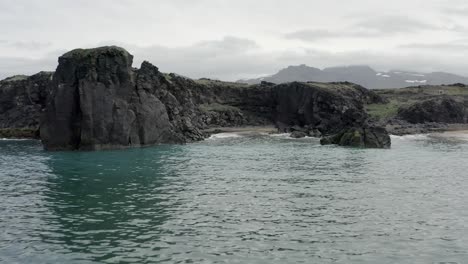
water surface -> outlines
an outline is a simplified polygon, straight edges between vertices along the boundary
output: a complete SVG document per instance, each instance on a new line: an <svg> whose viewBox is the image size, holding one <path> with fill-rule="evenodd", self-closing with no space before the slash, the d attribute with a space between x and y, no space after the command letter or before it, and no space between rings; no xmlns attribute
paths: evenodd
<svg viewBox="0 0 468 264"><path fill-rule="evenodd" d="M0 140L0 263L466 263L468 259L468 137L462 133L393 137L393 147L389 150L361 149L320 146L317 139L289 139L284 136L222 134L203 142L179 146L165 146L119 151L87 152L44 152L37 141Z"/></svg>

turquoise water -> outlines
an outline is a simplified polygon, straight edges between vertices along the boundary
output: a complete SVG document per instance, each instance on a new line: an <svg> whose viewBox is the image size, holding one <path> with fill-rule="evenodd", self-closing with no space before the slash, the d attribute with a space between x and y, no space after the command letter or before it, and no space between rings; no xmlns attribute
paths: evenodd
<svg viewBox="0 0 468 264"><path fill-rule="evenodd" d="M161 146L149 148L99 152L43 152L38 141L22 141L0 140L0 263L468 263L468 137L462 134L393 137L393 147L389 150L355 149L330 146L320 146L317 139L289 139L283 136L243 136L227 134L198 143L180 146Z"/></svg>

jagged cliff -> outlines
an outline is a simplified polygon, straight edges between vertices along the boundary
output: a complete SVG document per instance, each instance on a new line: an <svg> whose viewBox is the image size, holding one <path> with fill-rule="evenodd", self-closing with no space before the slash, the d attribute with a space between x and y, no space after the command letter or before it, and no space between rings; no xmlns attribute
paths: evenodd
<svg viewBox="0 0 468 264"><path fill-rule="evenodd" d="M0 137L11 137L9 136L32 138L39 138L39 129L41 112L45 107L51 88L52 73L48 72L41 72L32 76L14 76L0 81Z"/></svg>
<svg viewBox="0 0 468 264"><path fill-rule="evenodd" d="M143 62L139 69L132 68L133 56L120 47L102 47L94 49L78 49L67 53L59 58L59 64L53 78L49 78L46 85L47 103L39 104L38 109L43 109L40 132L40 136L45 148L49 150L88 150L109 149L169 143L184 143L200 140L206 137L205 129L216 127L258 125L276 125L280 131L327 136L344 134L351 129L366 131L374 131L374 126L368 122L368 117L364 108L364 103L380 103L383 99L374 93L360 86L349 83L300 83L296 82L278 85L264 82L256 85L249 85L216 81L207 79L193 80L176 75L161 73L158 68L148 62ZM387 133L379 130L379 143L375 145L375 139L363 133L350 144L344 140L328 140L322 142L363 147L390 147L390 141Z"/></svg>

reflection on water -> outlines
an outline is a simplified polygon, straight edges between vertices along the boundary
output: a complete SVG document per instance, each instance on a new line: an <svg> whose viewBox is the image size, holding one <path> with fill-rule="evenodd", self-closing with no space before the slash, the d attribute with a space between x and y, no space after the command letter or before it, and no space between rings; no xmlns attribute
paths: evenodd
<svg viewBox="0 0 468 264"><path fill-rule="evenodd" d="M43 152L37 141L0 141L0 262L13 263L222 263L433 263L453 262L461 263L468 258L468 233L467 178L468 143L462 136L439 135L393 137L393 148L389 150L355 149L319 145L317 139L289 139L284 136L250 135L224 135L196 144L101 152Z"/></svg>

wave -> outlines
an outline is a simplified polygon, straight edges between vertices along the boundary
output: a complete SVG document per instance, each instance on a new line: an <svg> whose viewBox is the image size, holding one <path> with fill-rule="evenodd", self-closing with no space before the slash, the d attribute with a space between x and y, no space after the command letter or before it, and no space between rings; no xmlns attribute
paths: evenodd
<svg viewBox="0 0 468 264"><path fill-rule="evenodd" d="M423 134L405 135L403 136L391 135L391 139L394 140L412 141L431 140L445 140L454 141L452 140L459 141L468 141L468 134L465 132L458 132L454 131L456 132L443 132L437 133Z"/></svg>
<svg viewBox="0 0 468 264"><path fill-rule="evenodd" d="M390 135L391 139L409 140L425 140L429 138L429 134L416 134L412 135L405 135L401 136L397 135Z"/></svg>
<svg viewBox="0 0 468 264"><path fill-rule="evenodd" d="M320 138L307 136L302 138L295 138L291 137L291 133L282 133L280 134L268 134L268 136L276 138L286 139L295 140L313 139L318 139Z"/></svg>
<svg viewBox="0 0 468 264"><path fill-rule="evenodd" d="M290 133L278 133L276 134L270 134L268 135L272 137L285 138L290 138Z"/></svg>
<svg viewBox="0 0 468 264"><path fill-rule="evenodd" d="M207 140L223 139L230 138L239 138L244 137L240 134L238 133L217 133L219 134L214 134L210 136Z"/></svg>
<svg viewBox="0 0 468 264"><path fill-rule="evenodd" d="M32 140L34 139L29 139L13 138L0 138L1 141L23 141Z"/></svg>

